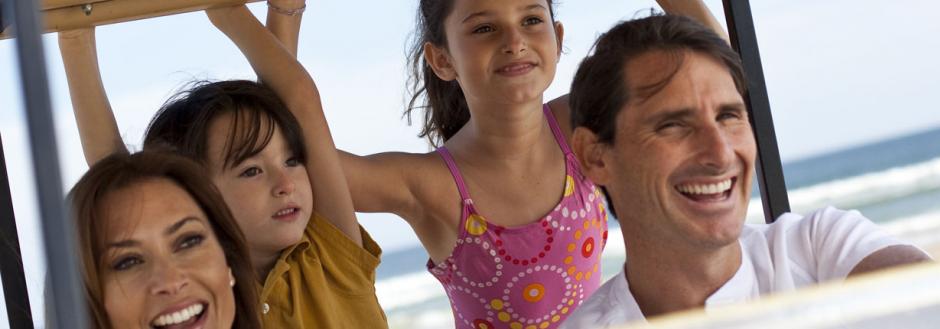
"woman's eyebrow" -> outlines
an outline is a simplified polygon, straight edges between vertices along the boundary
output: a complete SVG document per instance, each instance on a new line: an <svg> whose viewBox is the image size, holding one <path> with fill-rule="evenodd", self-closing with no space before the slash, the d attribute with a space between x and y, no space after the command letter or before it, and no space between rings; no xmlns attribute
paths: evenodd
<svg viewBox="0 0 940 329"><path fill-rule="evenodd" d="M107 246L108 249L114 249L127 248L136 246L140 244L139 242L135 240L127 239L128 240L123 240L115 242L109 243Z"/></svg>
<svg viewBox="0 0 940 329"><path fill-rule="evenodd" d="M188 216L175 223L166 229L164 231L164 235L172 235L185 225L186 223L194 221L198 222L199 220L197 217L193 216Z"/></svg>
<svg viewBox="0 0 940 329"><path fill-rule="evenodd" d="M165 229L163 233L165 235L171 235L176 232L183 227L186 223L194 221L198 223L199 218L192 216L187 216ZM109 243L105 246L109 249L116 248L127 248L141 245L139 241L131 239L127 239Z"/></svg>

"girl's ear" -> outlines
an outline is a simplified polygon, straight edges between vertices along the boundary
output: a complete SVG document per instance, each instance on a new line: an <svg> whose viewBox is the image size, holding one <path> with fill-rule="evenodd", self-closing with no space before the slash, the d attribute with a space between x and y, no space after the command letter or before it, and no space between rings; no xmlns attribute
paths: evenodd
<svg viewBox="0 0 940 329"><path fill-rule="evenodd" d="M610 171L611 167L606 165L610 151L610 146L598 140L598 136L588 129L584 127L576 127L572 135L572 149L580 163L583 173L595 183L602 186L607 184L611 176Z"/></svg>
<svg viewBox="0 0 940 329"><path fill-rule="evenodd" d="M452 63L451 58L448 51L428 42L424 44L424 56L426 61L430 66L436 75L441 79L445 81L452 81L456 79L457 75Z"/></svg>
<svg viewBox="0 0 940 329"><path fill-rule="evenodd" d="M557 57L558 55L559 62L561 56L563 44L564 34L564 28L563 24L559 21L554 22L554 27L556 36L556 40L558 52Z"/></svg>

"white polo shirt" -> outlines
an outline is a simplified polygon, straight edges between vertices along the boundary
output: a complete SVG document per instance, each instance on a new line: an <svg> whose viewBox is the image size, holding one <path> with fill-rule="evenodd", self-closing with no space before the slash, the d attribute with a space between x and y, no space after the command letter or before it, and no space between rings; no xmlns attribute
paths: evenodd
<svg viewBox="0 0 940 329"><path fill-rule="evenodd" d="M821 282L844 279L859 262L867 256L886 247L896 245L910 245L893 237L856 211L845 211L827 206L804 217L790 213L783 214L772 224L745 224L738 242L742 249L742 263L734 276L713 294L706 299L705 308L757 299L761 295L774 292L788 291ZM560 328L601 328L646 320L629 288L625 274L622 269L617 275L603 284L592 296L573 312Z"/></svg>

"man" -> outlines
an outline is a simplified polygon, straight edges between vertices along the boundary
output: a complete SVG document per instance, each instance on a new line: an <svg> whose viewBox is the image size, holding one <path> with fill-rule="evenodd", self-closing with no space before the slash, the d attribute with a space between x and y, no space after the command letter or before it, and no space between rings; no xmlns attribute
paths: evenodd
<svg viewBox="0 0 940 329"><path fill-rule="evenodd" d="M743 97L745 80L740 60L723 39L689 19L675 16L656 16L622 23L601 37L592 56L585 59L574 79L570 98L574 131L572 144L587 176L607 190L612 212L618 216L625 241L627 261L622 272L608 281L571 316L562 327L575 328L615 325L673 311L750 300L769 292L783 291L894 265L929 260L925 253L887 235L858 212L826 208L804 216L785 214L769 225L744 225L752 185L756 148Z"/></svg>

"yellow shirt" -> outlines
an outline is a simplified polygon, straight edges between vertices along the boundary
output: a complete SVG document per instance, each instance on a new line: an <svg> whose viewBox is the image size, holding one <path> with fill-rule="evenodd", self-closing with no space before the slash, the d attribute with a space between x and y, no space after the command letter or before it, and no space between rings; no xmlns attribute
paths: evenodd
<svg viewBox="0 0 940 329"><path fill-rule="evenodd" d="M375 271L379 263L381 249L360 226L364 246L358 246L334 226L314 212L299 243L284 250L267 277L261 290L263 328L387 328L387 320L375 294Z"/></svg>

